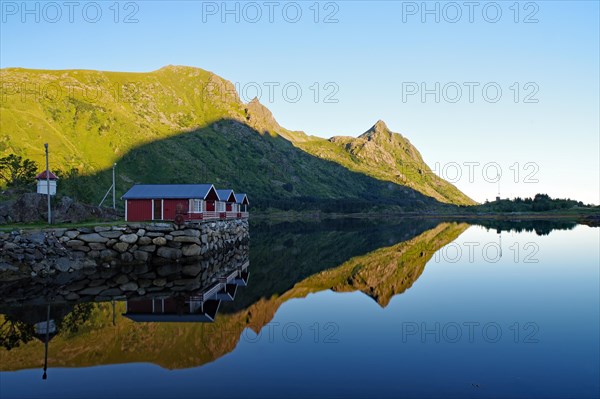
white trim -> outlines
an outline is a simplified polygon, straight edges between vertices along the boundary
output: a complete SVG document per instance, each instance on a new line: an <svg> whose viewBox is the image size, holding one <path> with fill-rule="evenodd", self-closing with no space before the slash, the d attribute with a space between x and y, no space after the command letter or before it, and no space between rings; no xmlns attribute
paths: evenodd
<svg viewBox="0 0 600 399"><path fill-rule="evenodd" d="M156 200L152 199L151 200L151 220L153 221L155 220L154 215L154 201Z"/></svg>
<svg viewBox="0 0 600 399"><path fill-rule="evenodd" d="M205 201L202 199L190 199L191 209L190 208L190 213L199 214L203 213L204 209L204 205ZM198 210L196 210L196 202L199 202L199 205Z"/></svg>
<svg viewBox="0 0 600 399"><path fill-rule="evenodd" d="M125 221L128 221L128 200L125 200Z"/></svg>
<svg viewBox="0 0 600 399"><path fill-rule="evenodd" d="M208 190L204 198L202 199L205 200L206 200L207 197L210 192L210 190L214 190L217 197L218 199L219 197L218 193L217 191L213 184L211 184L211 189L210 189Z"/></svg>

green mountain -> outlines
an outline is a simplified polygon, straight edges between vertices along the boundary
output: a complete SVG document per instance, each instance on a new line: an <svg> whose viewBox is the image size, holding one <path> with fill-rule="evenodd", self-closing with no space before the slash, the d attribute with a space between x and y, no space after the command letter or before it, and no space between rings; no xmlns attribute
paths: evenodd
<svg viewBox="0 0 600 399"><path fill-rule="evenodd" d="M43 143L50 143L51 169L63 172L59 190L85 201L97 202L109 187L112 163L117 163L117 190L120 195L135 182L177 183L210 181L218 185L248 192L258 207L297 208L299 203L308 208L320 207L326 210L364 210L365 206L392 205L404 210L424 209L441 203L474 204L472 200L448 183L433 174L416 149L406 138L390 131L381 120L359 138L335 137L328 140L288 130L279 125L269 110L256 100L246 104L240 100L232 83L204 70L189 67L169 66L150 73L124 73L80 70L48 71L13 68L0 70L2 89L0 140L0 156L14 153L44 164Z"/></svg>

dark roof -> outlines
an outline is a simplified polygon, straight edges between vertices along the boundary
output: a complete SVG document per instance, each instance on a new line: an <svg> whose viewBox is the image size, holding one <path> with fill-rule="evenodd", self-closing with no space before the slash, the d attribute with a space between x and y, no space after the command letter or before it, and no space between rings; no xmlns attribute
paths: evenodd
<svg viewBox="0 0 600 399"><path fill-rule="evenodd" d="M234 193L232 189L218 189L220 190L216 190L219 198L222 201L227 201L233 193Z"/></svg>
<svg viewBox="0 0 600 399"><path fill-rule="evenodd" d="M35 178L39 180L47 180L46 171L41 172L43 173L38 174ZM58 180L58 177L50 171L49 172L49 179L52 180Z"/></svg>
<svg viewBox="0 0 600 399"><path fill-rule="evenodd" d="M211 189L215 190L212 184L136 184L127 192L122 197L122 199L205 199Z"/></svg>
<svg viewBox="0 0 600 399"><path fill-rule="evenodd" d="M140 314L126 313L122 315L133 321L138 322L213 322L214 318L209 315L201 313L193 314L184 314L180 315L176 314Z"/></svg>
<svg viewBox="0 0 600 399"><path fill-rule="evenodd" d="M244 203L244 200L248 205L249 203L246 193L238 193L240 194L235 194L236 203L240 203L240 204Z"/></svg>

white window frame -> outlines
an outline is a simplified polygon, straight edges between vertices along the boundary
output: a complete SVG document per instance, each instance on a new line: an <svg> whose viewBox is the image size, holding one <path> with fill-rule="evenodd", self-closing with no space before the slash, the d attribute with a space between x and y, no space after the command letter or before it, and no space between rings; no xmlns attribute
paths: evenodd
<svg viewBox="0 0 600 399"><path fill-rule="evenodd" d="M204 201L201 199L192 199L192 208L191 212L194 213L203 213L204 207Z"/></svg>

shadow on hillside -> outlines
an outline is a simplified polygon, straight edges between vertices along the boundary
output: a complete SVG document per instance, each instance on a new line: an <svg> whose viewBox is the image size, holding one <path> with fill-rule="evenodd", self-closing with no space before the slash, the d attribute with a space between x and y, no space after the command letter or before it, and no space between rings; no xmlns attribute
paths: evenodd
<svg viewBox="0 0 600 399"><path fill-rule="evenodd" d="M303 151L284 138L257 131L246 124L232 119L222 119L206 127L142 145L133 149L117 161L117 194L118 198L135 183L201 183L210 182L221 188L231 188L238 192L248 193L253 209L271 207L287 210L319 209L324 211L347 212L357 212L364 211L376 205L395 205L406 211L417 211L445 205L408 187L375 179L363 174L351 171L336 163L316 157ZM112 170L107 169L90 176L73 175L65 178L61 183L66 195L72 195L90 203L98 203L111 184Z"/></svg>

